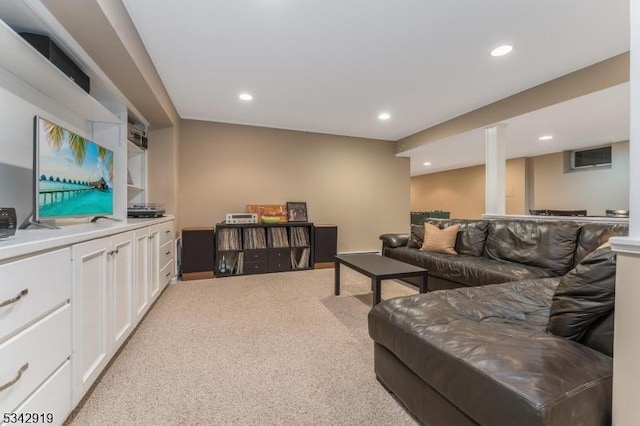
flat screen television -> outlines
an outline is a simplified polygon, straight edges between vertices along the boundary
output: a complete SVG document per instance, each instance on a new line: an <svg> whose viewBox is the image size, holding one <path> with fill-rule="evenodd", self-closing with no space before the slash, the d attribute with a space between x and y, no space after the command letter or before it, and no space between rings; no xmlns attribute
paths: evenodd
<svg viewBox="0 0 640 426"><path fill-rule="evenodd" d="M34 211L31 223L35 222L39 224L41 220L61 218L113 215L114 207L113 174L113 151L83 137L37 115L34 119Z"/></svg>

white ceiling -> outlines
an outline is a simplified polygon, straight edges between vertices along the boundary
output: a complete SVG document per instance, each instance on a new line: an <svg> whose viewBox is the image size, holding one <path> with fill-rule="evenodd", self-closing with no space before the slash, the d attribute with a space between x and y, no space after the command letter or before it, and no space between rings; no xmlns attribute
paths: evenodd
<svg viewBox="0 0 640 426"><path fill-rule="evenodd" d="M454 1L390 0L185 0L179 1L123 0L181 118L187 118L390 140L396 140L508 96L629 50L629 0L458 0ZM509 156L533 155L551 150L530 136L558 130L554 146L593 145L628 138L628 84L509 120ZM483 141L468 145L483 133L477 130L448 140L448 156L439 142L409 152L412 159L412 175L460 166L451 157L451 142L468 144L454 150L466 159L460 165L484 162ZM488 54L494 47L505 43L514 45L513 53L496 59ZM255 97L251 103L238 101L237 95L244 90ZM383 123L376 118L381 111L388 111L393 117ZM429 170L418 169L426 159L435 165Z"/></svg>
<svg viewBox="0 0 640 426"><path fill-rule="evenodd" d="M515 158L539 155L629 140L629 83L619 85L500 122L506 125L507 158ZM484 129L478 129L438 140L401 154L411 158L411 176L482 164L485 159L485 136ZM552 135L553 140L539 141L539 136ZM424 162L430 162L431 166L425 166Z"/></svg>

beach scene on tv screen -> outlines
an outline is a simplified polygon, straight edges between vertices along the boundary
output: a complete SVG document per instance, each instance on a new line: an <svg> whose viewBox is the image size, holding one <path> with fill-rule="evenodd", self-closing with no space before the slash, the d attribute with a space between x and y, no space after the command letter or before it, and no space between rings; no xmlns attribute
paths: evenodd
<svg viewBox="0 0 640 426"><path fill-rule="evenodd" d="M38 209L40 218L103 215L113 213L113 152L95 143L44 119L39 119L38 126Z"/></svg>

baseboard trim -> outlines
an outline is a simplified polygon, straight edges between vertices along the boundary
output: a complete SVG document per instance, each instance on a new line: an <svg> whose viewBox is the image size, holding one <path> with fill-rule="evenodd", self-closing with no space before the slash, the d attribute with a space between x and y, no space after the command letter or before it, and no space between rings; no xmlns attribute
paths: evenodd
<svg viewBox="0 0 640 426"><path fill-rule="evenodd" d="M214 272L212 271L202 271L204 272L199 272L183 273L182 276L182 281L184 281L206 279L214 278Z"/></svg>

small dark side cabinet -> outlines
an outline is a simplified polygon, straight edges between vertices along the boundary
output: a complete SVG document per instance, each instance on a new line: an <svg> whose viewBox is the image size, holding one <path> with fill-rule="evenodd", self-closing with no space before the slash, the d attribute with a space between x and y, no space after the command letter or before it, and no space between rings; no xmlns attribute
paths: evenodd
<svg viewBox="0 0 640 426"><path fill-rule="evenodd" d="M214 228L184 228L182 231L182 280L188 280L213 278L214 274Z"/></svg>
<svg viewBox="0 0 640 426"><path fill-rule="evenodd" d="M315 260L314 268L318 269L323 268L334 268L334 257L337 253L337 225L315 225L314 234L315 250L314 248Z"/></svg>

